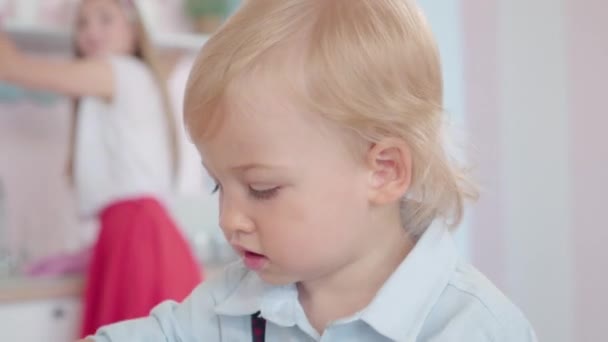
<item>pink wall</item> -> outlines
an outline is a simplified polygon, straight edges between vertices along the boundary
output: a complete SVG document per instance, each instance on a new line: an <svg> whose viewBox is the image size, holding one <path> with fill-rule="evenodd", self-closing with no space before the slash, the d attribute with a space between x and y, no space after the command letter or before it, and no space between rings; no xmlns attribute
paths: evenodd
<svg viewBox="0 0 608 342"><path fill-rule="evenodd" d="M569 64L570 113L572 129L572 138L570 154L572 159L573 213L571 225L575 248L576 291L578 299L576 304L577 328L581 341L593 341L606 340L608 336L605 319L608 299L605 294L608 287L608 225L606 221L606 207L608 191L608 120L606 85L608 81L608 22L606 18L608 2L600 0L567 0L567 21L568 33L567 37Z"/></svg>
<svg viewBox="0 0 608 342"><path fill-rule="evenodd" d="M483 188L481 201L474 207L471 224L472 254L475 263L525 311L537 330L540 340L565 342L606 340L605 309L608 305L608 250L605 246L608 236L604 205L608 191L608 111L605 103L608 75L607 2L600 0L512 0L508 1L462 0L467 121L475 148L473 161Z"/></svg>
<svg viewBox="0 0 608 342"><path fill-rule="evenodd" d="M501 180L501 158L499 124L499 80L496 72L499 61L496 47L498 14L496 5L493 1L481 0L462 1L462 9L464 30L463 55L466 84L465 115L471 143L474 147L470 157L476 172L475 176L481 187L481 196L471 217L471 235L473 239L471 254L477 266L500 287L506 286L504 276L504 249L502 199Z"/></svg>
<svg viewBox="0 0 608 342"><path fill-rule="evenodd" d="M79 247L85 235L76 219L74 202L62 172L66 157L68 130L68 115L69 108L65 102L58 102L52 105L21 101L10 104L0 104L0 179L4 185L7 205L7 223L6 240L0 243L7 243L13 254L18 255L30 260Z"/></svg>

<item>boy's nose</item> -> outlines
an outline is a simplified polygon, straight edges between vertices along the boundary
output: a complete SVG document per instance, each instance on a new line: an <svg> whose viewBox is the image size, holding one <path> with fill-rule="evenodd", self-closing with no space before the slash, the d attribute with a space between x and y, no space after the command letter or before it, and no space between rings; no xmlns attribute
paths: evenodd
<svg viewBox="0 0 608 342"><path fill-rule="evenodd" d="M219 223L221 228L229 235L237 233L250 233L254 231L255 227L251 219L245 214L243 210L239 209L239 206L225 198L221 200Z"/></svg>

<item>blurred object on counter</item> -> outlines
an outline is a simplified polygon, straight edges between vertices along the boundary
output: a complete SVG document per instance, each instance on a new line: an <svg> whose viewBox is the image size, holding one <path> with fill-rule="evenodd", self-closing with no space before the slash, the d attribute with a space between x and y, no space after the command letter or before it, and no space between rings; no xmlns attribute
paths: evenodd
<svg viewBox="0 0 608 342"><path fill-rule="evenodd" d="M42 259L33 263L25 265L23 269L23 274L32 277L53 277L77 274L84 274L88 267L91 257L92 250L90 247L74 253L63 253Z"/></svg>
<svg viewBox="0 0 608 342"><path fill-rule="evenodd" d="M221 25L228 14L230 7L227 0L186 0L185 5L186 11L189 16L193 18L195 30L200 33L212 33Z"/></svg>
<svg viewBox="0 0 608 342"><path fill-rule="evenodd" d="M51 105L55 103L59 99L58 95L48 92L32 90L9 84L0 82L0 102L7 103L13 103L21 101L29 101L37 104L44 105Z"/></svg>

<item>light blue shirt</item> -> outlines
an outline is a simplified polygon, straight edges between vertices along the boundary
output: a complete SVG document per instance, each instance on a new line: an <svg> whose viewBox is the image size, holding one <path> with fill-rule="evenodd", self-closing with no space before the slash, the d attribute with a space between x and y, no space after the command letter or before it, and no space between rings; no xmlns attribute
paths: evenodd
<svg viewBox="0 0 608 342"><path fill-rule="evenodd" d="M350 317L334 322L320 335L312 328L299 302L296 285L272 286L263 283L255 273L247 270L240 262L230 266L219 279L208 281L201 285L181 304L166 302L155 308L150 317L121 323L102 328L94 338L98 342L232 342L251 341L251 315L259 311L267 321L266 342L345 341L452 342L456 341L471 342L529 342L537 340L529 323L519 310L486 278L459 257L450 233L440 227L433 227L426 231L406 258L381 288L374 299L365 309Z"/></svg>

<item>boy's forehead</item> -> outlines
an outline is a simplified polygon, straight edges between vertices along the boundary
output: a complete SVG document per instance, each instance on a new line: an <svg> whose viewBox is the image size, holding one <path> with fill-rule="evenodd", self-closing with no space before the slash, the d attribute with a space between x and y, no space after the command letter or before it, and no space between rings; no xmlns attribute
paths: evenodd
<svg viewBox="0 0 608 342"><path fill-rule="evenodd" d="M258 143L280 139L291 140L287 137L297 137L299 133L318 124L314 115L292 101L278 90L263 90L252 88L243 88L244 91L237 94L227 94L225 101L218 109L217 115L221 116L221 122L217 125L215 133L211 139L227 140L247 143L254 146Z"/></svg>
<svg viewBox="0 0 608 342"><path fill-rule="evenodd" d="M226 131L228 135L237 135L243 131L252 133L274 129L281 130L296 129L301 126L320 125L321 117L310 112L302 99L303 89L290 78L282 77L278 71L256 69L243 74L231 81L224 90L216 107L211 111L206 111L195 114L202 115L203 120L200 120L200 129L207 129L209 121L217 121L215 129L217 134L220 130Z"/></svg>
<svg viewBox="0 0 608 342"><path fill-rule="evenodd" d="M215 115L221 115L221 122L207 138L195 142L203 154L203 158L213 158L219 156L224 159L228 156L246 158L251 161L266 160L271 162L274 157L281 158L287 158L291 155L303 153L315 148L316 143L327 138L324 120L321 115L308 111L306 107L293 100L287 93L276 88L256 87L246 85L229 92Z"/></svg>

